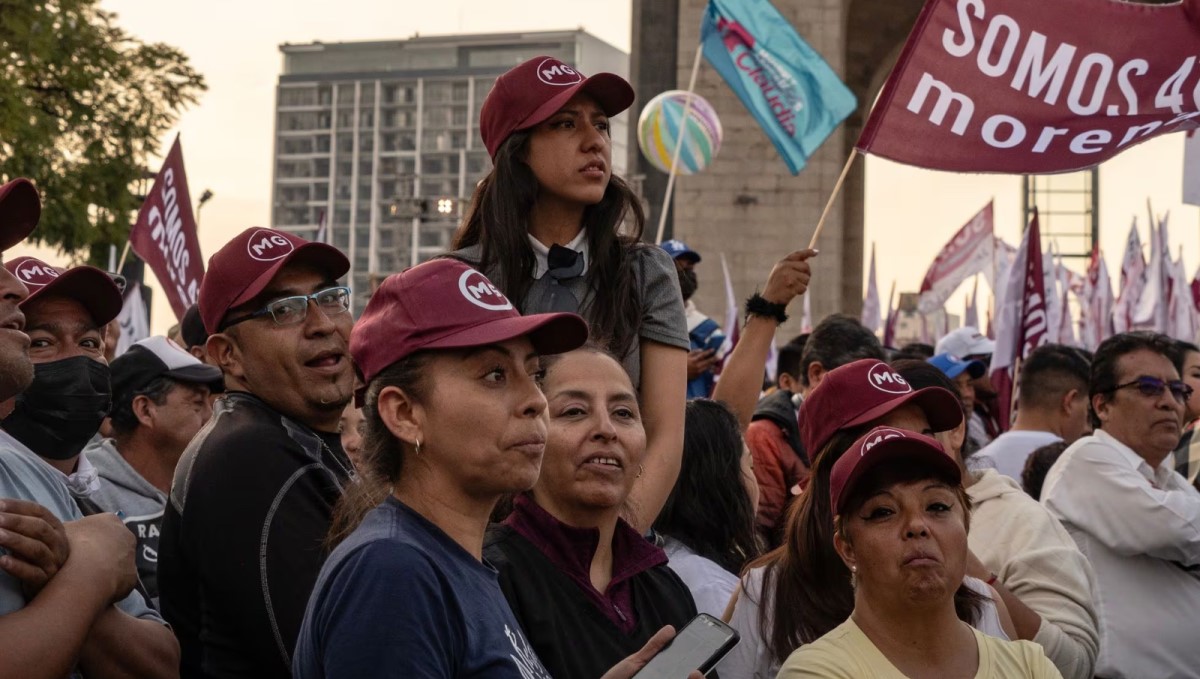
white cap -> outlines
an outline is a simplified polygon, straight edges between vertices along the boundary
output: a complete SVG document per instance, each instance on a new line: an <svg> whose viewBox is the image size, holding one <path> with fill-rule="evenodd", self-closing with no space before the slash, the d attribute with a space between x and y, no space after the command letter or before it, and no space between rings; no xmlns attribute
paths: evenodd
<svg viewBox="0 0 1200 679"><path fill-rule="evenodd" d="M995 346L995 342L980 333L977 328L970 326L965 326L951 332L943 337L937 342L935 350L936 354L947 353L959 358L978 355L988 355L993 353Z"/></svg>

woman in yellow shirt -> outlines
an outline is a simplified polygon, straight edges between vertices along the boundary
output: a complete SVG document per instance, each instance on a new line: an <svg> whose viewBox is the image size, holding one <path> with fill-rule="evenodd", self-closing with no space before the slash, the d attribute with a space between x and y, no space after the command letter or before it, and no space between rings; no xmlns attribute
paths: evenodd
<svg viewBox="0 0 1200 679"><path fill-rule="evenodd" d="M945 679L1053 679L1061 676L1038 645L1027 641L1011 642L984 635L960 620L956 613L954 594L961 585L966 567L970 503L961 483L961 470L934 439L909 431L877 426L857 441L833 467L830 480L832 510L835 516L835 549L853 575L855 603L851 618L819 639L796 650L782 666L778 679L922 679L926 677Z"/></svg>

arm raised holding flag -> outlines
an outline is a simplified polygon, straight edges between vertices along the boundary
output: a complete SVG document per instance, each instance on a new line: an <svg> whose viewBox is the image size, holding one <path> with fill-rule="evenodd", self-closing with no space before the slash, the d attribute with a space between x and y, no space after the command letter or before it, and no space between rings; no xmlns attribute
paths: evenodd
<svg viewBox="0 0 1200 679"><path fill-rule="evenodd" d="M765 362L778 327L786 318L786 308L791 301L807 291L811 275L809 260L818 254L814 249L793 252L778 262L771 271L761 294L756 294L747 302L746 321L739 334L738 342L726 359L721 375L712 395L713 400L724 401L735 414L743 432L748 427L761 391Z"/></svg>

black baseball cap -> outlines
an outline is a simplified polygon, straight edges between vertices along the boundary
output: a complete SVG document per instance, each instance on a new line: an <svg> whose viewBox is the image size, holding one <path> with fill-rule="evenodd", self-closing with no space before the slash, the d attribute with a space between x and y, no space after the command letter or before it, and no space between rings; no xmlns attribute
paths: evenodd
<svg viewBox="0 0 1200 679"><path fill-rule="evenodd" d="M200 315L198 304L192 304L186 311L181 321L180 329L181 337L185 344L185 348L189 350L197 346L204 347L207 341L208 335Z"/></svg>
<svg viewBox="0 0 1200 679"><path fill-rule="evenodd" d="M164 336L154 336L135 343L124 353L114 359L110 367L112 392L114 403L132 399L133 395L158 377L169 377L179 381L205 385L215 392L224 391L223 376L220 369L201 362Z"/></svg>

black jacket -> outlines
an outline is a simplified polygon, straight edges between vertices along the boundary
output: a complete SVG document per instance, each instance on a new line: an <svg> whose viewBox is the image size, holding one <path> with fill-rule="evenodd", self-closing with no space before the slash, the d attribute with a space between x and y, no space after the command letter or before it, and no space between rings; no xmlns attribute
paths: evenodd
<svg viewBox="0 0 1200 679"><path fill-rule="evenodd" d="M784 433L793 450L801 460L807 465L808 459L799 435L797 415L792 400L793 395L790 391L779 389L759 401L752 416L751 420L767 419L778 425Z"/></svg>

